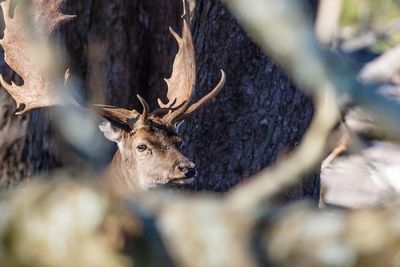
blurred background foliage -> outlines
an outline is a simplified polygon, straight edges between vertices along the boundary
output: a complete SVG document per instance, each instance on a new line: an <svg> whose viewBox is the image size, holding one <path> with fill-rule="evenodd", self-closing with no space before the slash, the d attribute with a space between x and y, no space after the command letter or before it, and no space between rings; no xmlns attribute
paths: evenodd
<svg viewBox="0 0 400 267"><path fill-rule="evenodd" d="M400 12L400 0L343 0L343 8L340 22L341 28L341 35L346 37L344 38L354 38L358 36L372 32L378 35L377 42L370 48L376 52L381 53L399 44L400 42L400 22L399 18ZM390 29L384 30L388 27L394 30L394 34L385 34ZM390 27L391 24L394 27Z"/></svg>

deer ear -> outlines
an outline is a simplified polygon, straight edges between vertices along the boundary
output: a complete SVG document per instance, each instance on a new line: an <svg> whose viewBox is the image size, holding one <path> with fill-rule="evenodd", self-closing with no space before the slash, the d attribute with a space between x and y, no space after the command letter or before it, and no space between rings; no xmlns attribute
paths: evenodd
<svg viewBox="0 0 400 267"><path fill-rule="evenodd" d="M122 138L122 132L123 130L113 125L108 121L104 121L99 125L99 129L103 132L104 136L109 140L117 143L118 144L121 142Z"/></svg>

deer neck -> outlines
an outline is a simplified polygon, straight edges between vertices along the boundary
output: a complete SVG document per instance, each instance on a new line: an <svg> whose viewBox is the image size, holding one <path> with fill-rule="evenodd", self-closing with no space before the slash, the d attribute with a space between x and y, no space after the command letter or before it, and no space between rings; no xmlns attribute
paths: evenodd
<svg viewBox="0 0 400 267"><path fill-rule="evenodd" d="M108 175L111 179L125 190L132 191L136 191L142 188L140 181L140 175L137 170L137 164L135 158L127 157L118 149L115 154L110 164L109 169Z"/></svg>

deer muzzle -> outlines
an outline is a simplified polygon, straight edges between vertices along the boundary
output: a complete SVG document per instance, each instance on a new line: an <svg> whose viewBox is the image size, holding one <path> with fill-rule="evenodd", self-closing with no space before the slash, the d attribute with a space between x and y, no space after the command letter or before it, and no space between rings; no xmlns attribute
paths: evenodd
<svg viewBox="0 0 400 267"><path fill-rule="evenodd" d="M180 177L175 179L174 178L173 182L182 183L189 183L193 181L193 179L192 178L196 176L197 172L194 163L187 159L183 159L185 160L178 160L174 165L175 178L176 177Z"/></svg>

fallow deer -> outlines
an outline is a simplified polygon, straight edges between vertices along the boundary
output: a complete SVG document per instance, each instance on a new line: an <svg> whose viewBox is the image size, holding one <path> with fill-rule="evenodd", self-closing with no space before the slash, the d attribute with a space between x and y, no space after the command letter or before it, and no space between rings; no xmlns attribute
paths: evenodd
<svg viewBox="0 0 400 267"><path fill-rule="evenodd" d="M221 79L214 89L198 101L192 104L196 78L195 53L189 26L189 6L187 0L183 0L183 20L182 37L170 28L171 33L178 43L178 51L173 64L173 69L170 79L165 79L168 89L167 96L168 102L165 104L158 98L159 108L151 113L145 99L138 97L143 107L143 112L104 105L93 105L107 121L98 126L106 138L116 143L118 148L109 167L115 178L123 182L125 186L131 190L149 189L157 185L171 182L178 183L186 183L191 181L196 174L195 164L184 156L178 148L181 138L177 131L176 125L204 105L220 91L225 81L225 74L221 69ZM4 37L0 43L5 52L5 61L24 81L24 85L9 84L0 75L0 81L5 90L10 94L15 101L17 106L16 115L21 115L33 109L43 108L60 104L49 74L37 68L39 60L32 45L24 25L24 16L20 1L7 0L1 4L5 24ZM61 13L60 7L64 0L32 0L30 3L31 17L34 24L49 39L57 26L74 18Z"/></svg>

